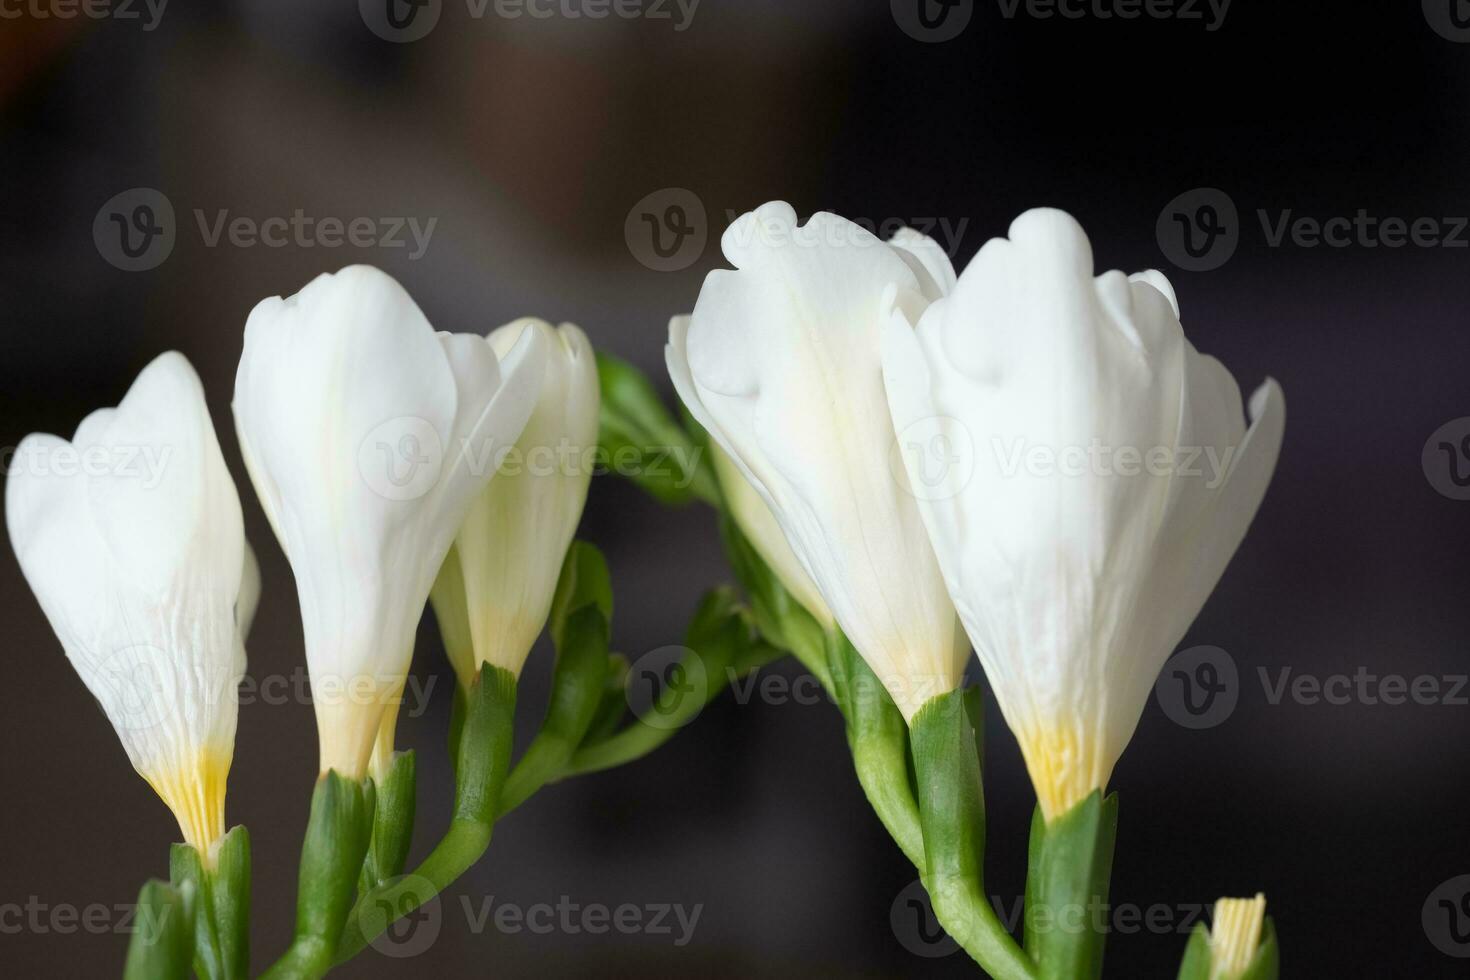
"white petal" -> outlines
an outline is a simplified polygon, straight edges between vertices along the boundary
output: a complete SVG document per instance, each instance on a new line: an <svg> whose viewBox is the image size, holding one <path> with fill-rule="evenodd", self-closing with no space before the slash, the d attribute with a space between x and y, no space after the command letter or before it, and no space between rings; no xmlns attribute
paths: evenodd
<svg viewBox="0 0 1470 980"><path fill-rule="evenodd" d="M765 501L841 627L911 716L927 698L952 688L958 679L954 615L904 477L888 463L894 435L882 383L878 330L897 293L905 304L922 303L921 282L904 256L863 229L833 214L818 214L798 228L791 207L775 201L735 221L722 242L735 271L715 271L707 277L688 327L673 323L667 355L676 390Z"/></svg>

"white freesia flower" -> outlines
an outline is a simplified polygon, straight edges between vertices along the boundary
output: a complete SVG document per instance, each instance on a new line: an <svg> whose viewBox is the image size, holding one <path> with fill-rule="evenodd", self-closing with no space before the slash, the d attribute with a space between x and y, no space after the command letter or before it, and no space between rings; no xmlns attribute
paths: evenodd
<svg viewBox="0 0 1470 980"><path fill-rule="evenodd" d="M737 269L708 275L691 318L672 322L667 363L679 396L763 498L841 628L910 719L925 701L954 688L962 677L965 643L901 467L889 466L894 433L883 389L879 341L885 291L916 318L954 276L942 251L929 240L907 230L886 244L843 217L819 212L800 228L789 205L775 201L739 218L723 235L723 251Z"/></svg>
<svg viewBox="0 0 1470 980"><path fill-rule="evenodd" d="M222 457L197 376L182 354L164 353L143 370L119 406L90 414L69 442L50 435L29 435L17 450L6 489L6 524L21 567L71 662L112 723L132 763L174 813L184 837L209 863L211 847L223 833L225 787L233 753L238 711L237 685L245 669L244 639L260 582L244 536L239 499Z"/></svg>
<svg viewBox="0 0 1470 980"><path fill-rule="evenodd" d="M432 596L442 623L447 618L446 647L461 684L472 685L481 663L489 663L518 675L549 614L562 563L581 516L592 472L592 452L598 443L599 383L593 350L585 334L572 323L556 328L541 320L526 317L493 331L487 340L497 355L506 356L526 334L538 335L547 350L544 379L533 414L497 477L472 503L446 562L456 567L441 573ZM468 639L454 634L457 623L468 621Z"/></svg>
<svg viewBox="0 0 1470 980"><path fill-rule="evenodd" d="M1134 729L1159 670L1212 591L1263 498L1282 440L1285 408L1280 387L1269 379L1251 398L1252 425L1247 431L1238 385L1218 360L1199 354L1183 335L1172 288L1160 273L1094 275L1091 248L1080 226L1062 211L1035 210L1018 217L1005 238L986 243L947 298L927 309L915 330L900 304L885 332L884 367L896 427L925 434L930 453L904 455L916 483L927 465L921 507L949 589L1010 727L1016 732L1046 820L1056 817L1106 783ZM935 472L935 457L948 462L949 474Z"/></svg>
<svg viewBox="0 0 1470 980"><path fill-rule="evenodd" d="M264 299L250 314L236 384L234 412L247 469L297 580L320 744L320 767L361 779L387 704L401 691L411 658L415 629L435 576L471 502L494 474L498 456L519 437L539 392L545 348L533 331L501 360L479 335L436 333L401 285L380 271L358 265L314 280L293 297Z"/></svg>

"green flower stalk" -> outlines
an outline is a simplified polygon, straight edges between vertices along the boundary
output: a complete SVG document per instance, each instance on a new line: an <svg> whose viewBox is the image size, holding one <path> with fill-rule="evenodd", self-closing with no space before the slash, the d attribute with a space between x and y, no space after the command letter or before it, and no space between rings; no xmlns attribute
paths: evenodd
<svg viewBox="0 0 1470 980"><path fill-rule="evenodd" d="M195 923L194 970L204 980L245 980L249 975L249 946L251 890L251 859L249 834L244 826L235 826L214 845L208 860L189 844L174 844L170 853L170 879L175 888L191 890Z"/></svg>

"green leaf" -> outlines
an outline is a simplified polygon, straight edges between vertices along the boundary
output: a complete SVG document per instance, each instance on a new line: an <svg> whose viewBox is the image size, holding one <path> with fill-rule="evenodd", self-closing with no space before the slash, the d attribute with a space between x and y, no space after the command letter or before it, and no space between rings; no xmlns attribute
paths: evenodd
<svg viewBox="0 0 1470 980"><path fill-rule="evenodd" d="M549 621L551 636L558 651L565 646L564 632L567 620L571 615L586 606L592 606L599 610L605 623L610 624L613 613L613 595L609 570L605 558L596 546L582 540L575 540L568 549L553 598Z"/></svg>
<svg viewBox="0 0 1470 980"><path fill-rule="evenodd" d="M990 974L1002 980L1025 980L1033 975L1033 965L1002 924L984 888L983 869L986 832L986 820L976 732L971 722L975 697L957 689L929 700L913 717L910 732L924 849L921 879L929 893L936 917L950 935Z"/></svg>
<svg viewBox="0 0 1470 980"><path fill-rule="evenodd" d="M249 974L249 940L251 885L250 837L245 827L236 825L215 844L214 869L206 870L199 852L188 844L174 844L170 853L170 878L176 888L188 884L193 890L195 970L204 980L244 980Z"/></svg>
<svg viewBox="0 0 1470 980"><path fill-rule="evenodd" d="M1242 975L1241 980L1278 980L1280 969L1278 940L1273 920L1269 916L1264 919L1261 945L1251 963Z"/></svg>
<svg viewBox="0 0 1470 980"><path fill-rule="evenodd" d="M1043 980L1090 980L1101 976L1107 921L1107 902L1117 823L1117 794L1105 798L1096 790L1090 796L1050 823L1033 819L1033 837L1039 827L1041 842L1033 841L1031 876L1027 884L1027 950L1036 962Z"/></svg>
<svg viewBox="0 0 1470 980"><path fill-rule="evenodd" d="M715 504L719 493L698 441L672 417L647 378L631 364L602 352L596 353L601 391L599 440L613 471L628 477L664 504L679 505L696 498Z"/></svg>
<svg viewBox="0 0 1470 980"><path fill-rule="evenodd" d="M193 887L186 883L179 888L155 879L145 883L139 893L135 919L124 970L124 980L188 980L192 965L194 928L192 902Z"/></svg>
<svg viewBox="0 0 1470 980"><path fill-rule="evenodd" d="M359 891L364 892L402 873L405 866L412 839L416 806L416 757L412 750L394 754L388 773L375 782L376 804L374 812L372 838L360 877Z"/></svg>
<svg viewBox="0 0 1470 980"><path fill-rule="evenodd" d="M1210 980L1213 963L1209 932L1208 928L1202 923L1198 923L1192 930L1176 980Z"/></svg>

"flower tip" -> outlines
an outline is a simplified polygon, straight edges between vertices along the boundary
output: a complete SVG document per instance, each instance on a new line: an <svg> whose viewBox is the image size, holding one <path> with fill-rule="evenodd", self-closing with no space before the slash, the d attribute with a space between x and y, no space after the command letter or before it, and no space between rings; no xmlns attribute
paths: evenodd
<svg viewBox="0 0 1470 980"><path fill-rule="evenodd" d="M1263 893L1258 893L1252 898L1220 898L1215 904L1210 940L1213 965L1209 980L1235 980L1245 974L1260 947L1264 921L1266 901Z"/></svg>

